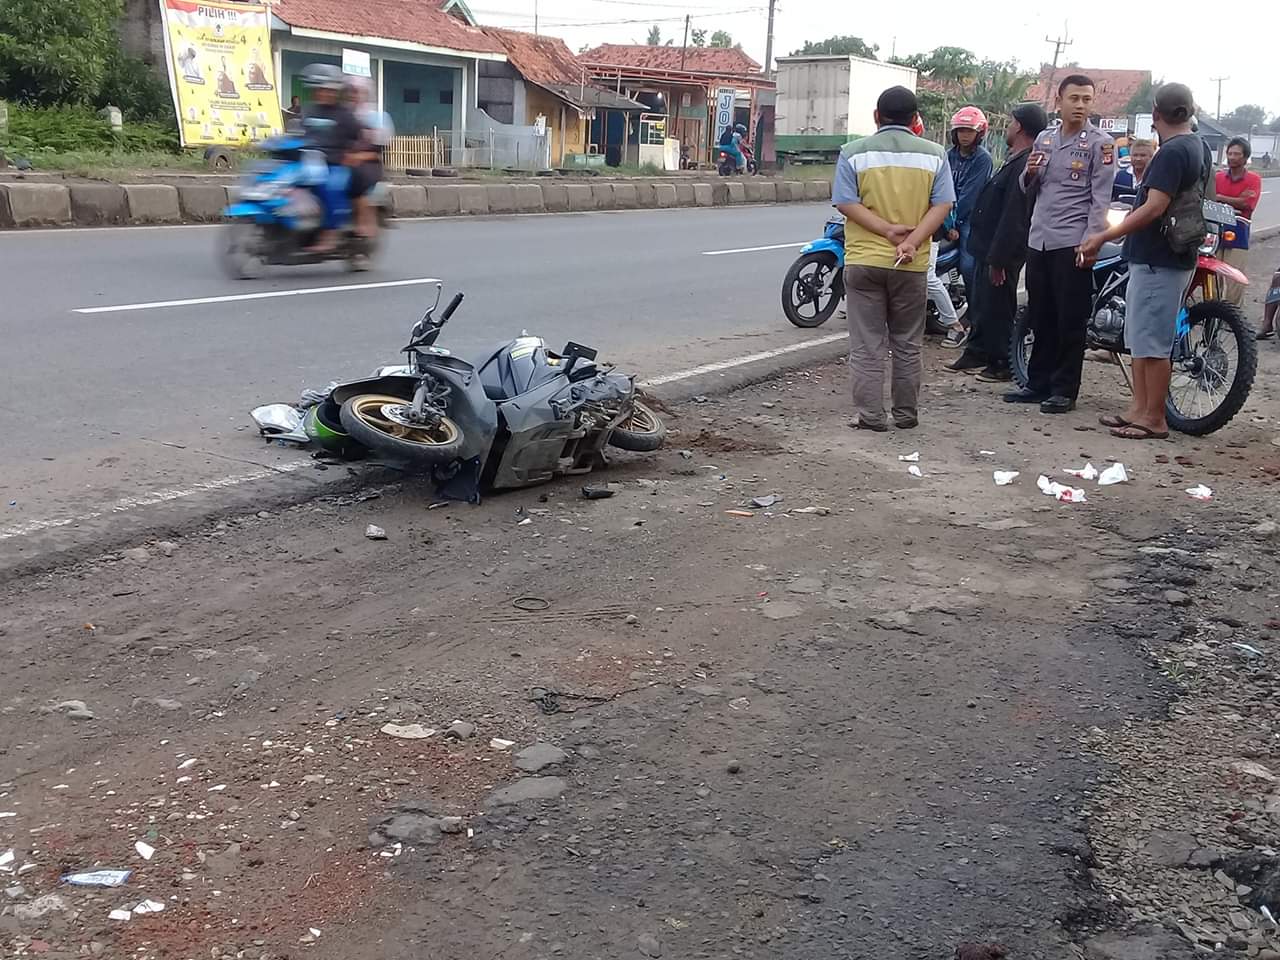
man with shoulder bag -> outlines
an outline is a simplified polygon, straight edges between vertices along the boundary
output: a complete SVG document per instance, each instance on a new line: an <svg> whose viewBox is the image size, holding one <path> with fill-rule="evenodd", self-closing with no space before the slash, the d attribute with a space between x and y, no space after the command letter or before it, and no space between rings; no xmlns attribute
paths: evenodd
<svg viewBox="0 0 1280 960"><path fill-rule="evenodd" d="M1117 225L1087 238L1078 250L1085 260L1095 259L1102 244L1123 238L1130 266L1126 300L1125 337L1133 359L1133 398L1123 414L1102 416L1099 421L1116 437L1135 440L1164 439L1170 434L1164 411L1172 373L1171 356L1175 339L1177 318L1194 274L1198 251L1207 229L1203 214L1203 200L1212 197L1213 162L1209 149L1192 128L1195 106L1191 91L1183 84L1169 83L1157 90L1153 110L1153 123L1162 143L1143 179L1134 211Z"/></svg>

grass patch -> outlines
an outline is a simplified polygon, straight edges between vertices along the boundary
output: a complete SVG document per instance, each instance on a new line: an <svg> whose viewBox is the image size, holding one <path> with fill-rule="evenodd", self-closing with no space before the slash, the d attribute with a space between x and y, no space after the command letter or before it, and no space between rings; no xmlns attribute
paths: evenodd
<svg viewBox="0 0 1280 960"><path fill-rule="evenodd" d="M63 172L76 176L105 179L113 179L123 172L148 171L170 171L201 172L206 170L202 155L194 153L174 153L166 151L118 151L84 150L67 152L35 151L28 155L34 169L53 172Z"/></svg>
<svg viewBox="0 0 1280 960"><path fill-rule="evenodd" d="M782 168L778 175L781 179L806 181L811 180L830 181L834 178L835 168L834 164L790 164Z"/></svg>

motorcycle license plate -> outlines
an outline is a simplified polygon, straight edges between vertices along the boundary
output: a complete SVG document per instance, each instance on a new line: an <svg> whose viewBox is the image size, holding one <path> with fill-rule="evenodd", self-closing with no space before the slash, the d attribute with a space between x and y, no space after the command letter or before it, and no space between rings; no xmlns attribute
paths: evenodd
<svg viewBox="0 0 1280 960"><path fill-rule="evenodd" d="M1280 282L1276 282L1269 290L1265 302L1267 304L1280 303Z"/></svg>

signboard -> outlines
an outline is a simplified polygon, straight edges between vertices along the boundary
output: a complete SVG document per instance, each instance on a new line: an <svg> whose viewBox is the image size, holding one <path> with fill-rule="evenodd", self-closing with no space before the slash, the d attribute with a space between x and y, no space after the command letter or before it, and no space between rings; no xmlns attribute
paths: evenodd
<svg viewBox="0 0 1280 960"><path fill-rule="evenodd" d="M1103 132L1111 134L1123 134L1127 132L1128 128L1128 121L1127 117L1120 117L1118 118L1100 118L1098 124L1099 129Z"/></svg>
<svg viewBox="0 0 1280 960"><path fill-rule="evenodd" d="M733 124L734 108L736 93L735 88L718 88L716 95L715 122L713 143L718 143L726 128Z"/></svg>
<svg viewBox="0 0 1280 960"><path fill-rule="evenodd" d="M1154 139L1153 122L1153 116L1150 114L1138 114L1135 118L1135 125L1134 136L1139 139L1149 140Z"/></svg>
<svg viewBox="0 0 1280 960"><path fill-rule="evenodd" d="M159 0L163 23L164 44L182 145L246 145L282 131L283 126L278 91L275 83L267 7L230 0Z"/></svg>
<svg viewBox="0 0 1280 960"><path fill-rule="evenodd" d="M372 78L370 53L344 48L342 52L342 70L344 74L367 78Z"/></svg>

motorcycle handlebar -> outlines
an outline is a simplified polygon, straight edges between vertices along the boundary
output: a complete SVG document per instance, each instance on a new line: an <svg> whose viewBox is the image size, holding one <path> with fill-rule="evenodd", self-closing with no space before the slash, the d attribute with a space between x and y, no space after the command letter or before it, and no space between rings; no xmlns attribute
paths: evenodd
<svg viewBox="0 0 1280 960"><path fill-rule="evenodd" d="M447 322L461 304L464 298L464 294L460 292L455 295L446 308L441 319L441 323Z"/></svg>

